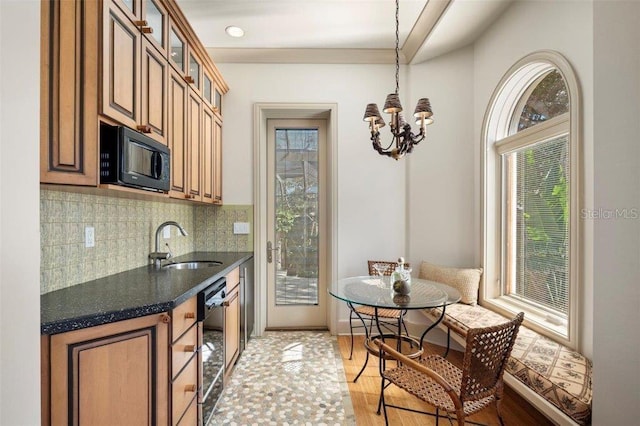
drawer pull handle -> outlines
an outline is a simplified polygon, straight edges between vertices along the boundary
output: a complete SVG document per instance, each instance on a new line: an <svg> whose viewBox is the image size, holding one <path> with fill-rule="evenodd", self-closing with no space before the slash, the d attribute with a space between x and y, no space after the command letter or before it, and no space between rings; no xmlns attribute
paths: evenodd
<svg viewBox="0 0 640 426"><path fill-rule="evenodd" d="M197 386L194 384L187 384L189 385L185 385L185 392L195 392L197 390Z"/></svg>
<svg viewBox="0 0 640 426"><path fill-rule="evenodd" d="M137 128L137 130L143 133L151 133L152 131L150 126L148 125L138 125Z"/></svg>
<svg viewBox="0 0 640 426"><path fill-rule="evenodd" d="M236 292L233 297L232 296L229 300L225 300L223 303L223 306L227 307L230 306L233 301L238 297L238 293Z"/></svg>
<svg viewBox="0 0 640 426"><path fill-rule="evenodd" d="M148 26L142 26L141 29L142 33L149 34L153 33L153 28Z"/></svg>
<svg viewBox="0 0 640 426"><path fill-rule="evenodd" d="M137 20L139 21L134 21L134 25L138 26L139 27L143 27L148 26L148 22L145 20Z"/></svg>
<svg viewBox="0 0 640 426"><path fill-rule="evenodd" d="M191 76L188 75L184 77L184 78L187 83L194 84L195 82L194 78Z"/></svg>
<svg viewBox="0 0 640 426"><path fill-rule="evenodd" d="M185 345L184 351L188 353L191 353L196 352L196 345Z"/></svg>
<svg viewBox="0 0 640 426"><path fill-rule="evenodd" d="M195 313L193 312L187 312L184 314L184 318L187 319L194 319L195 317Z"/></svg>

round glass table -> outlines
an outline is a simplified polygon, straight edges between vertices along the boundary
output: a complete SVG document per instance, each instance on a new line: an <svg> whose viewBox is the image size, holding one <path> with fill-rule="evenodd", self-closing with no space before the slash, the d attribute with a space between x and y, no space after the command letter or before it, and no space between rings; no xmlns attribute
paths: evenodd
<svg viewBox="0 0 640 426"><path fill-rule="evenodd" d="M355 313L363 324L365 331L365 346L367 353L364 365L354 380L355 383L368 363L369 353L379 357L379 350L373 343L373 339L378 338L395 340L397 344L397 349L412 358L416 358L423 354L423 341L428 332L438 325L445 314L446 306L456 303L462 298L457 290L447 285L427 280L416 278L411 279L410 293L406 295L400 295L394 292L389 276L357 276L340 279L329 293L334 297L347 303L349 309ZM404 315L410 310L428 309L431 308L442 308L440 317L422 333L419 340L409 335L403 335L401 327ZM384 333L381 327L378 312L383 309L393 309L399 311L397 334ZM379 333L372 337L360 313L355 309L359 306L367 306L373 308L375 322ZM411 348L408 353L403 349L403 342Z"/></svg>

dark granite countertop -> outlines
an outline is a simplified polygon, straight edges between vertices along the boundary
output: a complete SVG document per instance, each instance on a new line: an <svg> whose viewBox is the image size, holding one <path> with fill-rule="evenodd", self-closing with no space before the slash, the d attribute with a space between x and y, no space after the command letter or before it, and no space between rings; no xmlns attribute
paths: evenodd
<svg viewBox="0 0 640 426"><path fill-rule="evenodd" d="M142 316L169 311L191 297L253 256L253 252L195 252L172 258L171 262L198 260L213 260L222 262L222 265L197 269L174 269L164 268L157 270L151 265L141 267L41 295L41 334L54 334Z"/></svg>

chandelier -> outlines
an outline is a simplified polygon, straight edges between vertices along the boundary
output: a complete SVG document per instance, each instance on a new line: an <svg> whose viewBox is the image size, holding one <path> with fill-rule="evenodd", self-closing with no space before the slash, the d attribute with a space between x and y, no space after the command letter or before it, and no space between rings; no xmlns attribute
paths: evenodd
<svg viewBox="0 0 640 426"><path fill-rule="evenodd" d="M367 105L363 120L370 122L371 139L373 147L379 154L391 157L397 160L401 158L406 154L412 152L414 146L426 138L426 126L433 123L433 112L428 98L420 98L413 114L416 119L416 124L420 126L420 130L417 135L412 132L411 125L406 122L402 113L403 109L399 99L399 0L396 0L395 25L395 93L388 94L382 112L391 114L390 121L390 129L392 136L391 143L385 148L381 145L379 129L386 125L380 114L377 104L373 103Z"/></svg>

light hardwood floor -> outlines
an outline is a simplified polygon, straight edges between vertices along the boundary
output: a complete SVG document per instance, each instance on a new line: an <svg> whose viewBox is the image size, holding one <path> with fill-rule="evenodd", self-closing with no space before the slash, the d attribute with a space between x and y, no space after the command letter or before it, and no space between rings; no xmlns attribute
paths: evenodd
<svg viewBox="0 0 640 426"><path fill-rule="evenodd" d="M376 414L380 388L380 377L378 367L378 358L370 357L367 368L354 385L353 380L363 364L366 354L363 344L363 336L355 336L353 360L349 360L350 336L338 336L338 342L343 361L346 376L358 426L384 425L384 416ZM550 421L506 385L502 407L503 417L506 425L523 426L538 426L553 425ZM435 425L435 417L388 408L389 425L402 426ZM426 411L434 411L431 407L409 394L391 385L385 392L385 399L390 403ZM499 425L495 404L483 411L469 418L469 420L489 425ZM460 366L463 354L452 350L447 358L453 363ZM425 350L430 353L443 353L443 348L433 345L428 345ZM440 424L449 425L445 417Z"/></svg>

